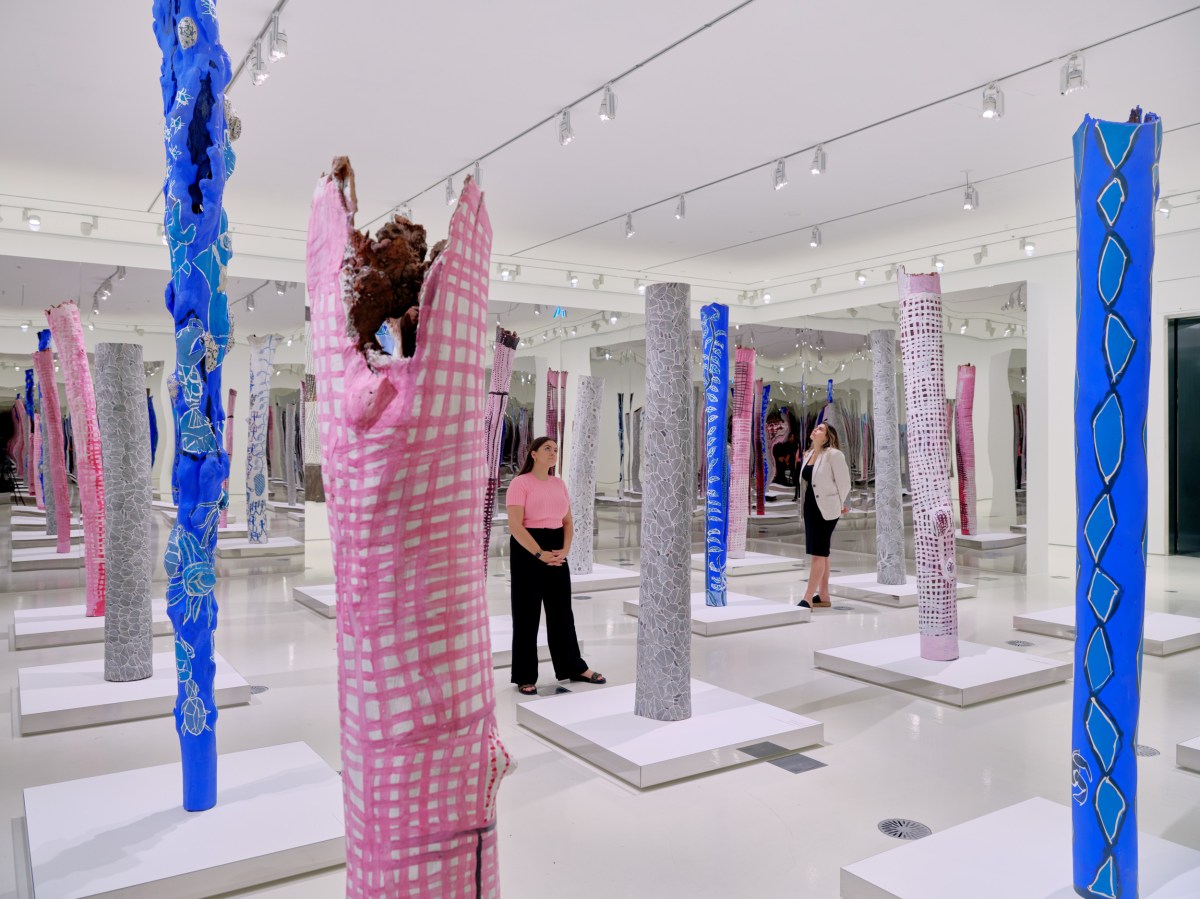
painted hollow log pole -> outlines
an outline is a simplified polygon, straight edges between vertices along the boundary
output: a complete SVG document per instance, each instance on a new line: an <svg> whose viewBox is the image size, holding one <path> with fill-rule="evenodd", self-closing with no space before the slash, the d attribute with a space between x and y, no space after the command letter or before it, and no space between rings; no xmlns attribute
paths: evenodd
<svg viewBox="0 0 1200 899"><path fill-rule="evenodd" d="M632 490L640 493L642 489L641 484L642 429L643 410L639 408L632 411L630 418L630 436L631 448L630 481Z"/></svg>
<svg viewBox="0 0 1200 899"><path fill-rule="evenodd" d="M274 357L280 338L275 334L263 336L250 336L248 340L251 354L250 373L246 479L247 503L247 526L250 543L265 543L269 540L267 506L269 491L267 460L267 441L268 419L271 414L270 401L270 387Z"/></svg>
<svg viewBox="0 0 1200 899"><path fill-rule="evenodd" d="M404 219L386 222L375 241L353 231L356 192L349 162L342 156L315 190L308 232L307 265L322 451L338 597L337 619L348 896L498 897L496 806L498 785L511 763L497 732L484 573L477 560L483 534L481 515L486 474L483 416L485 399L483 354L492 230L482 195L469 177L452 216L448 243L432 262L426 262L424 229ZM374 336L385 318L399 319L405 358L386 354ZM393 269L372 249L385 241L408 243L399 254L410 261ZM424 271L418 306L411 270ZM377 525L384 514L395 530L384 535ZM389 281L382 290L376 272Z"/></svg>
<svg viewBox="0 0 1200 899"><path fill-rule="evenodd" d="M51 308L46 312L65 378L67 398L77 450L77 478L79 486L84 534L86 580L86 610L88 616L101 616L105 611L106 568L105 555L105 499L101 439L97 421L94 388L78 309L74 302L68 302Z"/></svg>
<svg viewBox="0 0 1200 899"><path fill-rule="evenodd" d="M729 486L726 439L729 387L728 331L728 306L713 303L701 308L703 398L703 432L705 484L705 537L706 605L719 607L727 605L727 584L726 561L729 511Z"/></svg>
<svg viewBox="0 0 1200 899"><path fill-rule="evenodd" d="M958 365L955 409L955 445L958 475L959 508L962 534L967 535L977 534L979 529L977 515L975 455L973 425L973 404L976 369L972 364Z"/></svg>
<svg viewBox="0 0 1200 899"><path fill-rule="evenodd" d="M767 478L769 447L766 430L766 421L770 398L770 385L764 383L763 379L757 379L756 384L756 395L762 398L755 410L755 435L758 451L756 455L755 488L755 498L756 514L765 515L765 489L768 482Z"/></svg>
<svg viewBox="0 0 1200 899"><path fill-rule="evenodd" d="M288 403L284 411L284 424L282 429L281 438L283 463L282 468L288 505L292 506L296 505L297 493L297 474L295 458L295 454L297 403Z"/></svg>
<svg viewBox="0 0 1200 899"><path fill-rule="evenodd" d="M144 406L145 376L142 345L125 343L99 343L95 350L96 400L103 451L105 494L105 531L111 538L106 550L105 655L105 680L119 682L149 678L153 672L153 645L151 607L152 542L149 428Z"/></svg>
<svg viewBox="0 0 1200 899"><path fill-rule="evenodd" d="M34 369L24 369L25 391L23 397L23 405L26 416L25 468L28 491L31 497L36 499L37 493L37 465L35 452L36 438L36 409L34 387Z"/></svg>
<svg viewBox="0 0 1200 899"><path fill-rule="evenodd" d="M693 428L691 412L690 287L684 283L649 284L646 291L646 396L643 418L647 432L654 437L646 445L641 534L642 555L637 644L635 715L661 721L683 720L691 717L690 664L691 629L690 588Z"/></svg>
<svg viewBox="0 0 1200 899"><path fill-rule="evenodd" d="M560 405L562 398L562 390L565 386L566 372L561 372L548 368L547 376L546 430L545 434L555 441L559 449L559 458L562 458L563 450L561 439L560 414ZM557 466L550 469L551 476L556 473Z"/></svg>
<svg viewBox="0 0 1200 899"><path fill-rule="evenodd" d="M226 478L223 485L225 500L220 511L219 522L219 527L226 527L228 523L229 509L229 479ZM227 423L236 421L235 414L237 391L230 387L228 394L226 417ZM227 425L225 429L225 452L227 458L232 458L235 427Z"/></svg>
<svg viewBox="0 0 1200 899"><path fill-rule="evenodd" d="M146 389L146 398L149 438L150 444L151 462L152 468L156 459L158 442L158 432L157 415L155 409L153 397L150 392L149 388Z"/></svg>
<svg viewBox="0 0 1200 899"><path fill-rule="evenodd" d="M625 469L625 441L624 410L624 394L619 392L617 396L618 428L617 427L619 456L618 489L618 500L624 499Z"/></svg>
<svg viewBox="0 0 1200 899"><path fill-rule="evenodd" d="M1145 438L1149 392L1154 215L1159 191L1158 167L1162 138L1161 121L1137 108L1126 122L1108 122L1086 117L1074 136L1078 256L1075 434L1076 440L1077 541L1076 637L1072 715L1073 779L1073 864L1075 892L1084 897L1138 897L1137 761L1136 753L1145 598L1148 470Z"/></svg>
<svg viewBox="0 0 1200 899"><path fill-rule="evenodd" d="M733 425L729 501L728 557L734 559L744 558L746 551L746 536L749 501L749 472L751 456L753 410L755 403L754 382L755 352L753 348L736 347L735 353Z"/></svg>
<svg viewBox="0 0 1200 899"><path fill-rule="evenodd" d="M901 267L899 275L901 342L908 427L908 437L918 588L918 615L921 658L942 661L958 659L955 541L947 462L947 420L944 376L943 323L939 277L938 273L910 275Z"/></svg>
<svg viewBox="0 0 1200 899"><path fill-rule="evenodd" d="M869 336L873 373L873 399L877 573L879 584L900 585L906 582L902 493L900 469L895 357L896 333L889 329L872 330Z"/></svg>
<svg viewBox="0 0 1200 899"><path fill-rule="evenodd" d="M36 377L37 426L41 449L38 476L40 489L39 498L45 512L46 536L56 536L58 531L56 493L53 482L53 463L49 439L50 429L45 394L54 391L56 414L60 416L57 400L57 382L54 377L53 366L49 368L51 380L46 381L42 371L37 364L35 354L34 365ZM48 328L38 332L38 352L50 350L51 334ZM60 463L63 467L63 483L66 484L65 465L60 455ZM60 435L62 430L55 425ZM61 449L61 438L58 444Z"/></svg>
<svg viewBox="0 0 1200 899"><path fill-rule="evenodd" d="M512 365L519 339L516 333L497 326L496 330L490 386L485 409L485 458L487 466L487 479L484 502L483 545L484 573L487 573L491 534L496 498L499 490L503 424L511 385Z"/></svg>
<svg viewBox="0 0 1200 899"><path fill-rule="evenodd" d="M224 187L236 164L231 142L240 135L240 123L227 106L224 93L231 74L230 61L220 42L215 3L198 0L154 0L154 30L163 58L160 76L164 117L166 163L164 221L172 273L163 297L174 327L176 360L169 382L176 439L173 462L173 491L179 508L165 556L168 613L173 624L178 686L175 720L181 748L184 809L195 812L213 807L217 799L216 704L214 698L214 640L217 621L214 556L219 517L230 467L221 440L226 421L221 405L222 365L233 337L224 284L232 247L223 202Z"/></svg>
<svg viewBox="0 0 1200 899"><path fill-rule="evenodd" d="M71 546L71 517L70 494L65 457L65 446L60 399L55 378L53 355L51 349L45 348L34 354L33 361L38 378L44 388L41 395L42 403L42 419L46 429L45 448L48 465L48 503L47 508L48 532L56 535L56 553L68 553ZM50 518L54 518L54 532L49 531ZM48 335L48 330L40 333ZM53 516L50 508L53 504Z"/></svg>
<svg viewBox="0 0 1200 899"><path fill-rule="evenodd" d="M570 459L568 484L575 537L567 560L571 575L591 574L593 569L593 529L595 504L596 467L598 459L601 408L604 386L603 378L580 375L573 428L573 451Z"/></svg>

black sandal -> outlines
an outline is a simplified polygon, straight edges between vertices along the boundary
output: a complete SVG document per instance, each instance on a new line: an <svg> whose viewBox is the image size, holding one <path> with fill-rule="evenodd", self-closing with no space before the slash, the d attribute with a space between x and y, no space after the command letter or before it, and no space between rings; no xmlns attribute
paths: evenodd
<svg viewBox="0 0 1200 899"><path fill-rule="evenodd" d="M802 598L796 605L800 607L808 609L811 611L812 607L808 601Z"/></svg>
<svg viewBox="0 0 1200 899"><path fill-rule="evenodd" d="M582 682L594 684L606 684L607 682L605 677L597 672L593 671L589 677L582 674L570 677L569 680L573 682Z"/></svg>
<svg viewBox="0 0 1200 899"><path fill-rule="evenodd" d="M530 696L537 695L537 687L533 684L517 685L517 690L520 694Z"/></svg>

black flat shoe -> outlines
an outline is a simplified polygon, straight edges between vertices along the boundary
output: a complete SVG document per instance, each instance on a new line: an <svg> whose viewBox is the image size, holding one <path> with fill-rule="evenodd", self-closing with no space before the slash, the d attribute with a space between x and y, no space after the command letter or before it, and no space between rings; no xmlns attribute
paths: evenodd
<svg viewBox="0 0 1200 899"><path fill-rule="evenodd" d="M537 685L527 684L518 686L517 689L518 693L528 696L532 696L537 695Z"/></svg>
<svg viewBox="0 0 1200 899"><path fill-rule="evenodd" d="M831 601L823 599L818 594L813 597L812 604L814 608L828 608L832 607Z"/></svg>
<svg viewBox="0 0 1200 899"><path fill-rule="evenodd" d="M813 608L807 600L801 599L796 605L800 607L805 608L810 610Z"/></svg>
<svg viewBox="0 0 1200 899"><path fill-rule="evenodd" d="M590 676L580 675L570 677L568 681L575 682L581 682L595 684L606 684L607 682L605 677L594 670Z"/></svg>

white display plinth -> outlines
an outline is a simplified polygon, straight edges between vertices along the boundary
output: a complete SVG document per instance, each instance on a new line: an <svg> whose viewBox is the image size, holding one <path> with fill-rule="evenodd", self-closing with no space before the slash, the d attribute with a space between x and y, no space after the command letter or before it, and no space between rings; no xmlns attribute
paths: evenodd
<svg viewBox="0 0 1200 899"><path fill-rule="evenodd" d="M489 616L491 646L494 668L512 667L512 648L513 626L511 615ZM536 641L538 662L545 662L550 660L547 635L544 626L538 630ZM580 651L584 646L584 641L578 640Z"/></svg>
<svg viewBox="0 0 1200 899"><path fill-rule="evenodd" d="M173 899L199 899L340 865L345 859L341 777L305 743L291 743L218 756L218 803L210 810L193 814L182 809L179 763L24 789L24 808L32 887L36 899L105 896L169 897Z"/></svg>
<svg viewBox="0 0 1200 899"><path fill-rule="evenodd" d="M970 535L965 535L960 532L956 532L956 545L961 548L974 549L984 551L1025 545L1026 537L1024 533L1015 533L1011 531L1007 533L985 533Z"/></svg>
<svg viewBox="0 0 1200 899"><path fill-rule="evenodd" d="M1164 656L1200 646L1200 618L1159 612L1149 612L1144 615L1143 636L1143 652L1155 656ZM1017 630L1074 640L1076 636L1075 608L1071 605L1038 612L1031 612L1015 615L1013 619L1013 627Z"/></svg>
<svg viewBox="0 0 1200 899"><path fill-rule="evenodd" d="M178 690L174 652L153 654L153 676L144 680L117 683L104 680L104 659L23 668L19 669L14 708L18 710L19 733L24 735L62 729L111 723L172 714ZM248 703L250 699L250 685L218 653L216 657L215 694L218 707Z"/></svg>
<svg viewBox="0 0 1200 899"><path fill-rule="evenodd" d="M11 516L10 523L13 531L38 531L44 534L46 523L44 516L35 516L28 510L23 508L20 513L14 511ZM73 529L79 528L82 524L77 516L71 519L71 525Z"/></svg>
<svg viewBox="0 0 1200 899"><path fill-rule="evenodd" d="M87 617L85 604L53 607L15 610L10 642L13 649L18 650L99 642L104 640L104 616ZM173 633L173 627L167 615L165 598L151 599L152 631L153 636L169 635Z"/></svg>
<svg viewBox="0 0 1200 899"><path fill-rule="evenodd" d="M287 515L288 519L303 524L305 521L305 512L289 512Z"/></svg>
<svg viewBox="0 0 1200 899"><path fill-rule="evenodd" d="M160 512L169 513L169 517L174 518L177 513L178 508L176 504L168 498L161 500L152 500L152 508Z"/></svg>
<svg viewBox="0 0 1200 899"><path fill-rule="evenodd" d="M765 511L786 512L791 513L794 518L799 515L799 504L791 499L784 500L782 499L774 501L769 501L765 502Z"/></svg>
<svg viewBox="0 0 1200 899"><path fill-rule="evenodd" d="M1072 884L1072 841L1070 808L1042 798L1034 798L841 868L840 893L846 899L1077 899ZM1140 899L1189 899L1200 895L1200 852L1146 833L1138 833Z"/></svg>
<svg viewBox="0 0 1200 899"><path fill-rule="evenodd" d="M762 515L753 512L749 513L747 518L748 524L757 524L761 526L765 526L789 524L798 525L800 520L796 512L772 511L768 511Z"/></svg>
<svg viewBox="0 0 1200 899"><path fill-rule="evenodd" d="M642 500L640 496L633 496L626 494L622 499L614 495L597 495L595 502L605 504L630 505L642 505Z"/></svg>
<svg viewBox="0 0 1200 899"><path fill-rule="evenodd" d="M810 620L812 609L739 593L727 592L727 605L723 607L711 607L706 604L706 594L702 592L691 593L691 633L707 637L773 627L804 623ZM631 598L624 601L624 613L637 617L640 611L639 598Z"/></svg>
<svg viewBox="0 0 1200 899"><path fill-rule="evenodd" d="M224 526L218 527L218 541L225 541L248 538L248 526L244 523L234 523Z"/></svg>
<svg viewBox="0 0 1200 899"><path fill-rule="evenodd" d="M237 538L218 541L215 552L219 575L234 575L246 573L273 573L299 571L303 570L304 560L304 544L292 537L270 537L265 543L253 543L247 538Z"/></svg>
<svg viewBox="0 0 1200 899"><path fill-rule="evenodd" d="M780 555L747 551L742 559L726 558L726 577L748 576L785 571L796 571L806 567L802 559ZM693 553L691 557L691 569L702 572L706 570L706 557L704 553Z"/></svg>
<svg viewBox="0 0 1200 899"><path fill-rule="evenodd" d="M303 503L297 503L293 504L282 501L274 501L268 501L268 507L271 511L280 512L298 512L303 513L305 507Z"/></svg>
<svg viewBox="0 0 1200 899"><path fill-rule="evenodd" d="M742 749L766 741L782 747L781 754L823 742L823 725L816 721L694 679L691 683L693 716L684 721L662 722L634 715L634 684L587 690L517 704L517 723L635 786L644 788L745 763L756 758Z"/></svg>
<svg viewBox="0 0 1200 899"><path fill-rule="evenodd" d="M327 618L336 619L337 592L335 584L323 584L321 585L306 585L293 587L293 600Z"/></svg>
<svg viewBox="0 0 1200 899"><path fill-rule="evenodd" d="M58 539L56 535L46 535L44 531L40 533L26 530L12 533L12 545L14 549L45 548L56 548ZM80 529L72 529L69 540L73 543L82 543L84 539L84 531Z"/></svg>
<svg viewBox="0 0 1200 899"><path fill-rule="evenodd" d="M609 590L636 587L640 584L640 571L637 567L627 568L594 563L592 572L588 574L571 574L572 593L587 593L595 591Z"/></svg>
<svg viewBox="0 0 1200 899"><path fill-rule="evenodd" d="M71 569L80 569L84 567L85 559L84 545L80 544L73 544L67 553L57 553L53 547L47 548L12 549L11 570L15 572L22 571L37 571Z"/></svg>
<svg viewBox="0 0 1200 899"><path fill-rule="evenodd" d="M500 524L507 525L509 517L507 512L498 512L493 515L492 521L493 525Z"/></svg>
<svg viewBox="0 0 1200 899"><path fill-rule="evenodd" d="M839 529L859 530L872 529L876 526L876 513L873 511L864 511L852 510L839 519L837 527Z"/></svg>
<svg viewBox="0 0 1200 899"><path fill-rule="evenodd" d="M831 578L829 582L831 595L840 597L859 600L901 608L913 607L918 604L917 578L907 574L905 584L897 585L879 584L877 571L853 575L843 575ZM975 597L978 593L975 585L958 582L956 597L960 600Z"/></svg>
<svg viewBox="0 0 1200 899"><path fill-rule="evenodd" d="M1072 676L1072 663L960 640L959 647L960 657L952 661L931 661L920 658L918 635L901 636L814 651L814 665L819 668L897 690L962 707L1065 681Z"/></svg>
<svg viewBox="0 0 1200 899"><path fill-rule="evenodd" d="M1200 771L1200 736L1196 738L1177 744L1177 765L1181 767L1196 771Z"/></svg>
<svg viewBox="0 0 1200 899"><path fill-rule="evenodd" d="M1015 524L1011 525L1009 529L1012 533L1024 535L1027 533L1027 524Z"/></svg>

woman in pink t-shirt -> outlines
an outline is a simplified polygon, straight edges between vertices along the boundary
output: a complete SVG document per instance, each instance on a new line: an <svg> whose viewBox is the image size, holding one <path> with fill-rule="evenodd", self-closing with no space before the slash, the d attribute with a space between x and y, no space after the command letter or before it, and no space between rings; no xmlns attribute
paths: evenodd
<svg viewBox="0 0 1200 899"><path fill-rule="evenodd" d="M537 640L542 604L546 611L547 638L556 679L603 684L607 679L590 669L581 657L572 614L570 573L566 562L574 532L568 493L563 481L549 473L557 462L558 448L555 440L545 436L535 439L519 474L509 483L506 502L509 519L511 563L511 596L513 627L511 681L522 695L535 695L538 666Z"/></svg>

